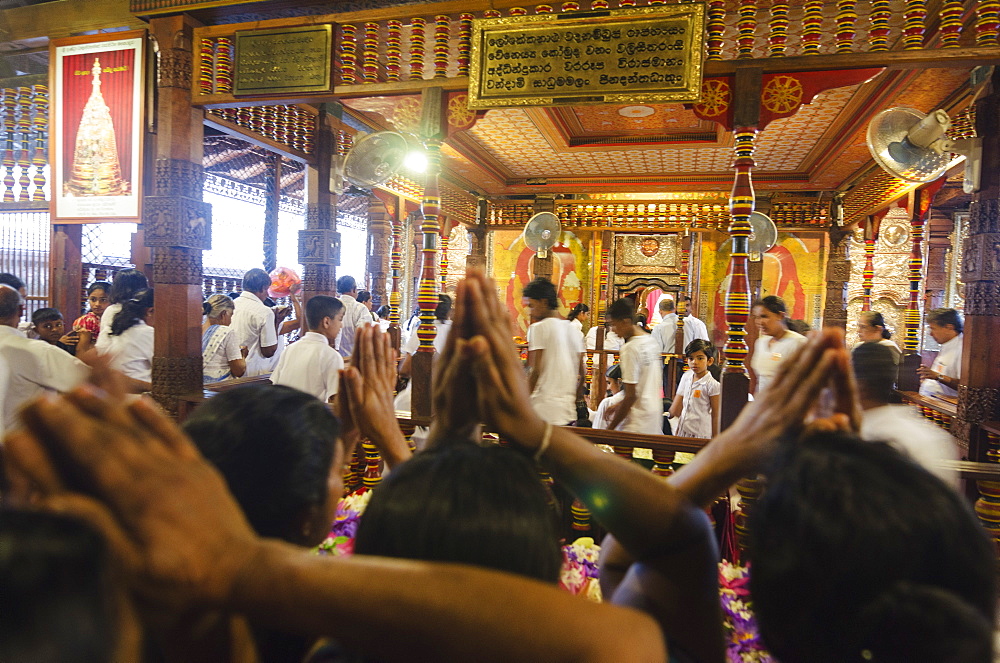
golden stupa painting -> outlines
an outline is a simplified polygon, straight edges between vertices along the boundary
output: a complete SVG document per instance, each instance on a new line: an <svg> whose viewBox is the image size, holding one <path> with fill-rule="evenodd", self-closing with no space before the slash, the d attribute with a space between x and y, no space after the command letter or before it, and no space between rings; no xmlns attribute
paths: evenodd
<svg viewBox="0 0 1000 663"><path fill-rule="evenodd" d="M129 183L122 178L114 127L112 117L101 91L101 68L99 59L95 58L92 68L92 92L84 108L76 136L71 177L64 187L64 194L72 196L116 196L129 194Z"/></svg>

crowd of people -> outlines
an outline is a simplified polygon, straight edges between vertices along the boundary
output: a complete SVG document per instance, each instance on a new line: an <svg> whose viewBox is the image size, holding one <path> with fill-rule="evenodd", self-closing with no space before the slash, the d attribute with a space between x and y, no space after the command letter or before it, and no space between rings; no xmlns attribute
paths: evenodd
<svg viewBox="0 0 1000 663"><path fill-rule="evenodd" d="M789 329L783 301L767 296L751 308L761 334L757 396L729 428L718 431L717 349L697 336L685 345L686 367L670 409L679 435L712 440L667 481L574 435L583 385L586 309L563 319L553 283L538 278L524 288L524 303L531 315L526 368L511 342L511 321L490 280L472 270L454 298L440 296L434 329L433 423L423 449L413 454L395 418L400 358L350 276L337 281L341 297L313 295L292 321L281 321L265 303L264 270L250 270L237 300L217 294L203 304L207 380L235 376L278 355L271 379L226 390L199 407L179 428L146 399L126 396L149 385L137 362L153 329L153 292L132 273L98 289L86 330L97 351L73 357L54 323L30 340L17 330L24 308L18 288L0 284L0 392L6 388L0 552L0 603L11 618L0 621L0 661L356 661L365 660L724 661L725 647L718 595L718 543L704 510L740 478L764 474L767 486L748 522L752 596L763 639L780 661L990 661L997 598L993 546L938 461L956 453L949 436L892 400L899 356L885 343L885 320L865 315L872 329L850 350L841 330L827 329L806 338ZM630 298L610 304L604 318L623 344L608 377L615 390L596 417L609 428L660 435L663 423L663 354L674 352L669 330L645 332ZM599 566L605 603L590 603L555 587L561 556L550 496L538 478L538 463L579 500L607 532ZM376 446L387 469L364 514L349 558L319 557L308 552L328 534L343 487L342 476L361 438ZM957 385L962 320L954 311L931 311L927 321L944 354L920 374L941 389ZM305 326L300 338L281 351L276 338L288 322ZM482 425L503 437L509 447L477 443Z"/></svg>

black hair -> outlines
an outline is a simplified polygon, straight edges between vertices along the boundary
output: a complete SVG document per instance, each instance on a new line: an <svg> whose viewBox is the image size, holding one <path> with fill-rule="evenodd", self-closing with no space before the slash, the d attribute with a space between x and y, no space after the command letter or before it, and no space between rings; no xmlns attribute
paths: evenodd
<svg viewBox="0 0 1000 663"><path fill-rule="evenodd" d="M542 277L537 277L524 286L521 296L531 299L539 300L545 302L549 308L554 310L558 308L558 300L555 286L549 279Z"/></svg>
<svg viewBox="0 0 1000 663"><path fill-rule="evenodd" d="M516 451L495 446L482 447L466 442L451 442L417 454L386 477L374 493L357 530L354 549L356 553L400 558L470 564L519 574L552 583L558 580L561 558L553 512L548 505L548 496L532 463Z"/></svg>
<svg viewBox="0 0 1000 663"><path fill-rule="evenodd" d="M389 306L384 304L377 309L376 314L380 318L387 318L390 314L391 310Z"/></svg>
<svg viewBox="0 0 1000 663"><path fill-rule="evenodd" d="M620 363L616 363L607 369L606 374L606 378L620 380L624 377L623 376L622 371Z"/></svg>
<svg viewBox="0 0 1000 663"><path fill-rule="evenodd" d="M962 333L964 324L962 314L954 309L948 308L938 308L930 311L927 315L927 322L936 324L941 327L952 325L956 333Z"/></svg>
<svg viewBox="0 0 1000 663"><path fill-rule="evenodd" d="M853 350L851 355L852 365L859 389L869 398L884 403L888 403L895 388L898 370L893 351L877 342L867 342L859 345Z"/></svg>
<svg viewBox="0 0 1000 663"><path fill-rule="evenodd" d="M117 312L112 320L110 334L116 336L120 335L130 328L136 325L147 316L148 310L154 306L154 291L152 287L136 292L131 299L121 302L121 310Z"/></svg>
<svg viewBox="0 0 1000 663"><path fill-rule="evenodd" d="M60 311L54 308L40 308L33 312L32 317L32 324L36 326L44 322L52 320L62 320L63 316Z"/></svg>
<svg viewBox="0 0 1000 663"><path fill-rule="evenodd" d="M635 313L634 304L630 298L621 298L612 303L605 315L606 320L627 320L635 323Z"/></svg>
<svg viewBox="0 0 1000 663"><path fill-rule="evenodd" d="M26 287L24 283L20 278L13 274L9 273L0 273L0 284L7 285L18 291Z"/></svg>
<svg viewBox="0 0 1000 663"><path fill-rule="evenodd" d="M337 292L341 294L346 294L356 290L357 286L355 278L349 275L345 275L337 278Z"/></svg>
<svg viewBox="0 0 1000 663"><path fill-rule="evenodd" d="M881 337L885 339L891 339L891 333L887 328L883 315L877 311L870 310L868 311L862 311L859 316L859 318L874 327L882 327Z"/></svg>
<svg viewBox="0 0 1000 663"><path fill-rule="evenodd" d="M700 351L704 353L708 359L713 359L716 355L716 348L711 342L703 339L693 339L685 349L684 356L689 357L695 353Z"/></svg>
<svg viewBox="0 0 1000 663"><path fill-rule="evenodd" d="M39 663L102 663L113 660L118 640L120 613L106 545L102 537L89 526L74 518L37 511L2 510L0 514L0 612L0 660Z"/></svg>
<svg viewBox="0 0 1000 663"><path fill-rule="evenodd" d="M260 536L278 538L300 544L301 533L295 529L310 508L321 507L329 500L328 483L335 443L339 433L339 422L326 406L313 396L286 386L263 384L251 384L228 390L213 397L200 407L184 422L183 427L205 457L219 469L251 525Z"/></svg>
<svg viewBox="0 0 1000 663"><path fill-rule="evenodd" d="M321 325L324 318L328 317L333 318L344 308L344 304L338 298L327 295L315 295L306 302L305 311L307 324L310 330L318 329Z"/></svg>
<svg viewBox="0 0 1000 663"><path fill-rule="evenodd" d="M359 303L363 303L370 300L372 297L370 291L364 290L359 290L356 300Z"/></svg>
<svg viewBox="0 0 1000 663"><path fill-rule="evenodd" d="M767 488L749 515L749 552L752 563L750 587L764 643L782 663L829 663L847 661L989 661L996 604L995 554L992 545L963 496L913 461L885 443L863 441L847 433L820 433L793 444L783 444L767 472Z"/></svg>
<svg viewBox="0 0 1000 663"><path fill-rule="evenodd" d="M103 290L109 297L112 286L109 282L103 281L95 281L89 285L86 291L88 296L92 294L97 290Z"/></svg>
<svg viewBox="0 0 1000 663"><path fill-rule="evenodd" d="M576 319L580 314L589 312L590 310L589 306L583 303L578 303L572 309L567 317L567 319L571 321Z"/></svg>
<svg viewBox="0 0 1000 663"><path fill-rule="evenodd" d="M118 271L114 276L111 288L107 292L110 304L119 304L132 298L139 291L148 288L149 284L145 275L137 269L131 268Z"/></svg>
<svg viewBox="0 0 1000 663"><path fill-rule="evenodd" d="M271 284L271 278L266 271L260 268L254 268L247 271L243 276L242 285L243 290L255 294L259 293L268 289Z"/></svg>
<svg viewBox="0 0 1000 663"><path fill-rule="evenodd" d="M783 314L787 316L787 308L783 299L774 295L771 295L755 300L751 306L751 310L755 307L759 306L777 315Z"/></svg>
<svg viewBox="0 0 1000 663"><path fill-rule="evenodd" d="M450 296L443 294L438 294L438 303L435 309L435 319L441 321L446 321L451 313L452 305L452 301Z"/></svg>

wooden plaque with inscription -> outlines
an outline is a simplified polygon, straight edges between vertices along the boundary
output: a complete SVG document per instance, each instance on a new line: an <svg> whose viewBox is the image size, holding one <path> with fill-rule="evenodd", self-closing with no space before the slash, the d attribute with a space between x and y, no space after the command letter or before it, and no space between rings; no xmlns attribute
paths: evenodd
<svg viewBox="0 0 1000 663"><path fill-rule="evenodd" d="M235 46L233 95L284 94L299 92L322 92L331 90L332 24L277 29L236 31L235 36Z"/></svg>

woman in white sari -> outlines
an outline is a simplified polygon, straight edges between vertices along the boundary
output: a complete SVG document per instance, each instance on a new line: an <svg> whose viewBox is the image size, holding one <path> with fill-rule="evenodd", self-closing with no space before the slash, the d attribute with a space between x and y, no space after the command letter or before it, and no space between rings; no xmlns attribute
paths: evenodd
<svg viewBox="0 0 1000 663"><path fill-rule="evenodd" d="M247 347L240 346L234 329L230 327L235 308L233 300L224 294L215 294L203 303L203 313L206 317L202 327L203 333L202 341L204 382L209 383L242 376L246 373L246 361Z"/></svg>

